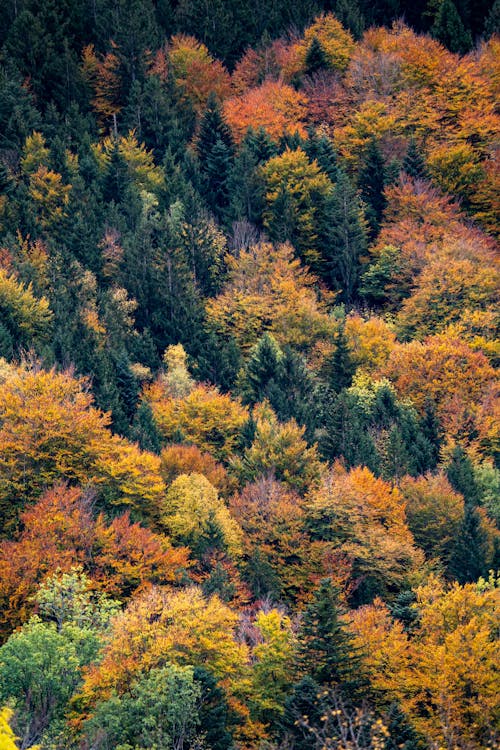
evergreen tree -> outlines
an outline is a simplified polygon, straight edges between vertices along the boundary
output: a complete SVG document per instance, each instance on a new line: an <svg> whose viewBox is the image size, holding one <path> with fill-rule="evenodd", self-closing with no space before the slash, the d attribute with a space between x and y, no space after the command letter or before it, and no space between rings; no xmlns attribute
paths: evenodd
<svg viewBox="0 0 500 750"><path fill-rule="evenodd" d="M341 320L335 340L335 349L323 369L323 373L327 380L329 389L334 393L338 394L344 389L350 387L355 373L355 367L353 363L345 331L345 321Z"/></svg>
<svg viewBox="0 0 500 750"><path fill-rule="evenodd" d="M337 19L341 22L344 27L350 31L355 39L359 40L361 37L365 27L365 23L364 18L361 12L358 0L336 0L334 12Z"/></svg>
<svg viewBox="0 0 500 750"><path fill-rule="evenodd" d="M451 460L447 468L447 477L453 488L464 497L465 502L472 506L477 506L480 500L479 491L475 478L473 466L471 461L461 446L457 445L454 449L452 455Z"/></svg>
<svg viewBox="0 0 500 750"><path fill-rule="evenodd" d="M268 229L271 240L278 243L291 242L293 245L296 233L296 225L294 205L294 201L286 184L280 186L276 199L273 203L271 209L271 215L268 221Z"/></svg>
<svg viewBox="0 0 500 750"><path fill-rule="evenodd" d="M231 152L228 146L218 137L211 151L207 156L205 164L205 171L207 179L207 201L210 206L218 217L222 216L229 203L230 196L229 189L229 179L231 168Z"/></svg>
<svg viewBox="0 0 500 750"><path fill-rule="evenodd" d="M118 140L114 139L109 161L106 170L103 181L103 197L106 202L112 202L119 203L123 201L127 192L127 188L129 188L131 184L128 168L125 160L121 154L119 149Z"/></svg>
<svg viewBox="0 0 500 750"><path fill-rule="evenodd" d="M254 156L258 164L264 163L278 154L278 150L277 146L263 127L260 127L256 130L249 128L241 146L244 147L248 147L251 152Z"/></svg>
<svg viewBox="0 0 500 750"><path fill-rule="evenodd" d="M339 169L337 181L331 195L327 200L325 213L326 217L324 259L329 282L332 288L341 290L343 300L351 302L357 288L361 264L360 259L367 248L366 233L362 209L357 193L346 174Z"/></svg>
<svg viewBox="0 0 500 750"><path fill-rule="evenodd" d="M283 375L283 354L272 335L266 333L253 348L248 361L240 376L240 390L244 403L252 405L265 399L275 400L280 387L280 383Z"/></svg>
<svg viewBox="0 0 500 750"><path fill-rule="evenodd" d="M340 590L328 579L323 579L316 590L312 601L306 608L298 635L299 650L298 655L298 665L301 672L311 677L320 685L339 688L346 697L353 697L360 680L360 667L359 656L353 644L353 639L343 618L345 612L340 604Z"/></svg>
<svg viewBox="0 0 500 750"><path fill-rule="evenodd" d="M138 442L139 446L144 450L159 454L161 449L161 439L155 423L151 407L147 401L141 400L135 414L130 433L130 439Z"/></svg>
<svg viewBox="0 0 500 750"><path fill-rule="evenodd" d="M332 142L330 138L324 134L319 134L313 129L309 129L308 138L304 141L303 148L307 155L310 161L316 160L321 169L330 179L334 184L338 178L337 155Z"/></svg>
<svg viewBox="0 0 500 750"><path fill-rule="evenodd" d="M261 223L265 201L264 197L265 193L264 181L258 170L259 160L256 154L248 144L244 143L234 161L229 179L228 189L230 198L229 218L233 221L245 220L256 225Z"/></svg>
<svg viewBox="0 0 500 750"><path fill-rule="evenodd" d="M464 54L470 50L472 46L472 40L470 31L466 30L453 0L442 0L437 11L431 31L432 35L452 52Z"/></svg>
<svg viewBox="0 0 500 750"><path fill-rule="evenodd" d="M448 573L461 584L478 581L479 577L487 575L488 567L488 539L481 523L481 518L476 506L466 500L464 507L464 517L451 554Z"/></svg>
<svg viewBox="0 0 500 750"><path fill-rule="evenodd" d="M404 172L414 179L427 179L428 176L425 161L420 151L417 146L414 138L412 137L409 142L408 148L402 166Z"/></svg>
<svg viewBox="0 0 500 750"><path fill-rule="evenodd" d="M429 464L428 469L432 470L436 468L440 458L440 453L442 442L442 430L436 410L434 402L430 399L426 399L424 407L424 414L420 421L420 425L423 436L428 443L429 451Z"/></svg>
<svg viewBox="0 0 500 750"><path fill-rule="evenodd" d="M306 676L293 686L293 690L285 702L285 709L281 725L281 735L284 740L284 746L291 746L295 750L311 750L311 733L308 727L304 727L298 720L307 715L310 727L321 726L321 717L324 712L320 699L322 689L310 676Z"/></svg>
<svg viewBox="0 0 500 750"><path fill-rule="evenodd" d="M215 95L211 94L208 100L205 111L201 119L197 143L197 151L202 167L206 168L207 162L219 139L226 147L231 155L234 150L234 145L232 135L229 127L223 118L221 107Z"/></svg>
<svg viewBox="0 0 500 750"><path fill-rule="evenodd" d="M195 667L193 674L194 680L201 688L201 698L198 713L203 736L203 744L210 750L231 750L233 743L230 729L232 717L224 692L213 675L202 667Z"/></svg>
<svg viewBox="0 0 500 750"><path fill-rule="evenodd" d="M359 184L362 196L367 208L366 215L370 229L370 238L372 239L378 234L379 228L387 202L384 192L385 184L385 170L384 161L380 149L376 140L372 138L369 143L364 164L359 175Z"/></svg>
<svg viewBox="0 0 500 750"><path fill-rule="evenodd" d="M495 0L486 18L484 26L484 34L487 39L491 37L496 34L500 34L500 0Z"/></svg>
<svg viewBox="0 0 500 750"><path fill-rule="evenodd" d="M317 72L329 68L329 62L324 50L317 36L314 36L308 48L306 53L304 70L307 75L312 75Z"/></svg>

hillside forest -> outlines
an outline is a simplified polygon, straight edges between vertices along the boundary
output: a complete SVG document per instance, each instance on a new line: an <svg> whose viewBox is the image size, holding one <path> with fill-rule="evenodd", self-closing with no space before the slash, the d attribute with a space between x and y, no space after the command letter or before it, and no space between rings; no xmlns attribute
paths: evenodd
<svg viewBox="0 0 500 750"><path fill-rule="evenodd" d="M500 506L499 168L500 0L331 0L3 0L0 4L0 750L495 750L500 744L499 622Z"/></svg>

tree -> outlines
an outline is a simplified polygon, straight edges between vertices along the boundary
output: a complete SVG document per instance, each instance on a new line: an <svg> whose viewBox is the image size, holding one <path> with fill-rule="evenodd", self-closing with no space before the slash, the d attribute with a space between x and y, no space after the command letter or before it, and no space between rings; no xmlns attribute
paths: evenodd
<svg viewBox="0 0 500 750"><path fill-rule="evenodd" d="M265 333L256 345L251 349L250 356L240 377L240 389L244 403L253 405L266 399L273 405L273 400L279 400L279 396L275 392L280 390L280 382L283 375L283 355L276 341L269 333Z"/></svg>
<svg viewBox="0 0 500 750"><path fill-rule="evenodd" d="M332 470L323 477L319 486L310 491L306 506L306 525L313 539L324 542L325 550L332 550L343 553L351 563L351 580L355 583L352 597L357 603L369 600L378 595L390 596L399 592L404 586L412 572L422 564L424 554L415 547L413 537L406 523L404 500L399 490L388 483L376 478L366 467L357 467L348 472L337 463Z"/></svg>
<svg viewBox="0 0 500 750"><path fill-rule="evenodd" d="M238 554L241 548L241 530L228 511L224 503L219 497L217 491L203 475L194 473L189 475L181 475L172 482L166 493L162 517L162 523L172 538L190 547L198 558L205 552L214 547L220 547L232 554Z"/></svg>
<svg viewBox="0 0 500 750"><path fill-rule="evenodd" d="M326 269L326 276L332 288L340 290L343 299L349 304L356 292L361 265L361 259L366 250L366 232L363 211L357 193L346 174L341 170L337 170L337 180L326 207L325 248L323 252Z"/></svg>
<svg viewBox="0 0 500 750"><path fill-rule="evenodd" d="M332 584L331 579L323 579L314 593L314 598L305 610L298 635L298 656L297 661L299 672L313 678L320 686L337 687L349 699L354 698L356 686L360 683L359 658L353 645L353 639L348 629L344 611L340 603L340 590Z"/></svg>
<svg viewBox="0 0 500 750"><path fill-rule="evenodd" d="M219 139L231 154L234 147L232 134L230 129L224 118L221 108L216 97L213 93L208 99L206 108L200 122L199 131L196 144L198 154L202 167L206 168L207 162Z"/></svg>
<svg viewBox="0 0 500 750"><path fill-rule="evenodd" d="M409 141L408 147L402 166L404 172L410 177L414 179L427 179L427 170L425 160L417 146L414 136Z"/></svg>
<svg viewBox="0 0 500 750"><path fill-rule="evenodd" d="M304 71L307 75L311 75L328 67L329 63L328 59L317 36L313 36L313 37L307 51L305 59Z"/></svg>
<svg viewBox="0 0 500 750"><path fill-rule="evenodd" d="M346 388L350 388L355 372L355 367L352 358L345 331L345 321L341 320L339 325L335 341L335 348L332 354L323 366L323 372L326 377L327 385L328 389L333 393L337 394Z"/></svg>
<svg viewBox="0 0 500 750"><path fill-rule="evenodd" d="M470 31L466 30L461 19L456 6L453 0L442 0L439 5L431 30L431 34L452 52L463 54L469 51L472 45L472 41Z"/></svg>
<svg viewBox="0 0 500 750"><path fill-rule="evenodd" d="M171 747L181 750L194 740L200 729L199 704L201 696L201 687L194 677L193 667L169 664L149 670L146 674L140 675L127 692L119 698L115 696L98 704L91 719L85 723L85 736L97 747L112 746Z"/></svg>
<svg viewBox="0 0 500 750"><path fill-rule="evenodd" d="M383 214L387 204L387 200L384 193L385 185L385 170L384 161L378 143L374 137L369 141L363 166L358 177L358 183L360 187L362 196L367 206L367 211L366 216L370 229L370 238L374 239L378 233Z"/></svg>

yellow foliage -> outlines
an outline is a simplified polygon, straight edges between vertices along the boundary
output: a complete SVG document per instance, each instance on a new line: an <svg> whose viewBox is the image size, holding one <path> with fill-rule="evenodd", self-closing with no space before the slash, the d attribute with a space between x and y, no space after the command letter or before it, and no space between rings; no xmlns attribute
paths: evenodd
<svg viewBox="0 0 500 750"><path fill-rule="evenodd" d="M359 313L351 313L345 318L345 331L354 364L369 373L385 365L396 342L396 337L392 326L380 317L372 316L365 319Z"/></svg>
<svg viewBox="0 0 500 750"><path fill-rule="evenodd" d="M295 257L290 245L274 246L268 243L260 243L240 252L239 257L227 256L228 279L222 292L218 297L207 302L207 311L209 323L224 336L234 336L244 351L248 352L266 331L272 332L279 344L291 344L303 350L313 347L318 340L333 337L334 325L328 314L328 296L320 295L314 287L315 277L306 270Z"/></svg>
<svg viewBox="0 0 500 750"><path fill-rule="evenodd" d="M160 380L148 387L145 392L146 399L150 402L156 424L165 441L183 440L195 444L200 450L210 452L219 460L227 460L234 451L238 443L241 430L248 417L247 409L237 400L226 394L219 393L217 389L199 384L184 398L169 397Z"/></svg>
<svg viewBox="0 0 500 750"><path fill-rule="evenodd" d="M216 489L203 475L196 473L181 475L175 479L168 489L163 505L161 520L170 537L178 540L186 545L195 547L212 533L215 529L221 536L225 547L232 554L238 554L241 550L242 533L237 523L231 516L225 504L219 497Z"/></svg>
<svg viewBox="0 0 500 750"><path fill-rule="evenodd" d="M24 174L27 175L33 174L41 166L49 167L50 149L46 147L45 139L41 133L34 131L31 135L26 138L23 148L23 155L21 159L21 167Z"/></svg>
<svg viewBox="0 0 500 750"><path fill-rule="evenodd" d="M153 194L164 186L164 176L161 167L155 165L153 154L147 150L144 143L139 143L133 130L125 136L121 136L116 139L109 136L97 144L92 146L93 153L103 171L110 163L112 153L116 143L120 155L126 163L131 177L138 189Z"/></svg>
<svg viewBox="0 0 500 750"><path fill-rule="evenodd" d="M42 165L30 175L29 184L29 192L31 197L37 205L42 226L46 227L65 216L65 208L69 202L69 195L73 186L63 184L61 175Z"/></svg>
<svg viewBox="0 0 500 750"><path fill-rule="evenodd" d="M299 72L304 70L307 53L312 40L316 37L320 43L331 68L344 73L348 66L350 58L355 48L355 44L352 36L332 14L328 13L317 17L311 26L306 29L302 39L291 46L287 62L283 70L284 75L288 78Z"/></svg>

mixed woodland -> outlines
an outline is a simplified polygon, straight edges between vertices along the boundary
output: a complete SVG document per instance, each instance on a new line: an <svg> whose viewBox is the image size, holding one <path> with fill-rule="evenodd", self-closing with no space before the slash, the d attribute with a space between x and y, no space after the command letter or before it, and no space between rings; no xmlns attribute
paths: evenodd
<svg viewBox="0 0 500 750"><path fill-rule="evenodd" d="M41 750L494 750L500 741L499 623L500 507L499 168L500 0L333 0L4 0L0 5L0 749Z"/></svg>

